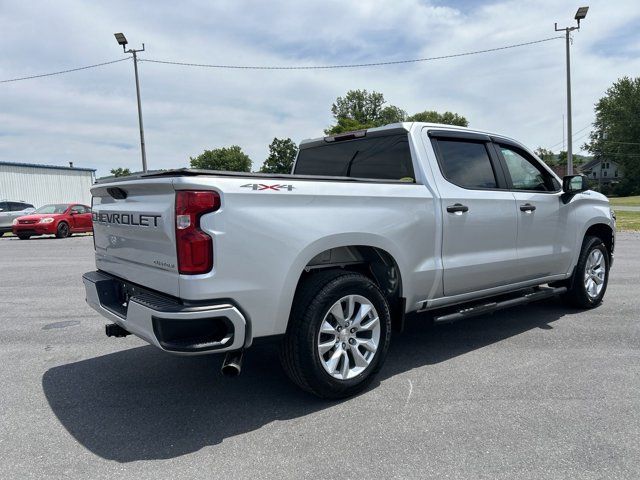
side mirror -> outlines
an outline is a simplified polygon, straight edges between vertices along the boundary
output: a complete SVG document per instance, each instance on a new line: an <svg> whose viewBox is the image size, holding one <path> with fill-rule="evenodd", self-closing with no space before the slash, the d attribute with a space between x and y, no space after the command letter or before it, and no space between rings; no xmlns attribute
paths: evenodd
<svg viewBox="0 0 640 480"><path fill-rule="evenodd" d="M572 175L568 176L563 176L563 191L567 194L573 195L579 193L589 190L589 186L587 178L583 175Z"/></svg>
<svg viewBox="0 0 640 480"><path fill-rule="evenodd" d="M589 190L590 187L586 176L582 175L571 175L569 176L564 176L562 185L563 189L562 199L565 204L576 194Z"/></svg>

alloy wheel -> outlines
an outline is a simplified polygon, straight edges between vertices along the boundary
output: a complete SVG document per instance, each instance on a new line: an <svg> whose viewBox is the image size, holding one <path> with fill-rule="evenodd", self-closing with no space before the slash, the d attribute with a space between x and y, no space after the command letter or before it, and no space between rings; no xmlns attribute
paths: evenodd
<svg viewBox="0 0 640 480"><path fill-rule="evenodd" d="M372 302L360 295L346 295L333 304L322 320L317 338L317 349L320 360L326 372L333 377L340 380L348 380L360 375L372 362L378 349L381 331L379 316Z"/></svg>
<svg viewBox="0 0 640 480"><path fill-rule="evenodd" d="M605 266L605 260L602 251L598 249L594 249L590 253L585 264L584 281L585 290L590 299L594 300L599 296L604 286L606 273Z"/></svg>

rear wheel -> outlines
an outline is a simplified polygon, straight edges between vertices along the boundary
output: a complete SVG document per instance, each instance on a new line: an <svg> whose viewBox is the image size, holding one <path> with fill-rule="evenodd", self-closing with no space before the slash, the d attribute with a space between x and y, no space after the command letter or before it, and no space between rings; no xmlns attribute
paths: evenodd
<svg viewBox="0 0 640 480"><path fill-rule="evenodd" d="M386 299L376 284L364 275L341 271L330 271L314 274L300 286L296 295L287 333L284 340L281 356L283 367L290 378L301 388L323 398L339 398L354 395L368 386L383 365L388 349L391 331L391 321L389 309Z"/></svg>
<svg viewBox="0 0 640 480"><path fill-rule="evenodd" d="M566 295L567 301L572 305L579 308L593 308L597 306L601 303L607 288L609 276L609 254L605 245L601 239L597 237L588 236L585 237L579 259L571 281L571 286Z"/></svg>
<svg viewBox="0 0 640 480"><path fill-rule="evenodd" d="M65 222L60 222L57 228L55 236L58 238L65 238L69 236L70 234L70 230L69 225Z"/></svg>

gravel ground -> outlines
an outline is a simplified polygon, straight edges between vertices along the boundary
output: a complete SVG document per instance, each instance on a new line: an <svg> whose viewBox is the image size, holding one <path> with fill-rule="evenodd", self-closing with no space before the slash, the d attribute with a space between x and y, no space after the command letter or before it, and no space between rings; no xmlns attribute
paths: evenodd
<svg viewBox="0 0 640 480"><path fill-rule="evenodd" d="M54 478L81 479L283 478L594 479L640 479L640 338L638 324L640 288L640 234L622 233L618 238L616 259L604 305L592 311L571 311L555 300L437 327L419 318L411 321L403 334L396 335L386 364L376 384L361 396L340 402L320 401L296 389L283 375L273 346L249 350L242 375L234 380L219 376L220 357L179 358L158 351L136 338L112 339L103 336L104 320L85 305L81 274L93 268L92 238L46 239L0 238L0 458L2 479Z"/></svg>

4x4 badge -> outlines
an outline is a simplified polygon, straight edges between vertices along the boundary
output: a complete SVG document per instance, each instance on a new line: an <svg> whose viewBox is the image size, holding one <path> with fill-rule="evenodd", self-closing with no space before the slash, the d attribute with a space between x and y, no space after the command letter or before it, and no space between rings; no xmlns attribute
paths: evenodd
<svg viewBox="0 0 640 480"><path fill-rule="evenodd" d="M250 188L255 191L258 190L272 190L279 191L284 190L291 191L295 188L293 185L277 184L270 185L264 184L252 183L254 184L246 184L241 186L241 188Z"/></svg>

